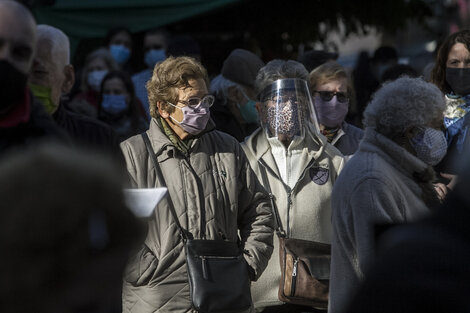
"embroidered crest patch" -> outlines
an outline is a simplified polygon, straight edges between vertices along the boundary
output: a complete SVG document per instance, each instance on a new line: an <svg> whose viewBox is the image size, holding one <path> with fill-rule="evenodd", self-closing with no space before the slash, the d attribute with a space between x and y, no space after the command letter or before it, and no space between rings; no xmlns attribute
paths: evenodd
<svg viewBox="0 0 470 313"><path fill-rule="evenodd" d="M329 170L325 168L319 167L314 167L310 169L310 176L312 180L312 181L319 185L323 185L324 184L328 181L329 175Z"/></svg>

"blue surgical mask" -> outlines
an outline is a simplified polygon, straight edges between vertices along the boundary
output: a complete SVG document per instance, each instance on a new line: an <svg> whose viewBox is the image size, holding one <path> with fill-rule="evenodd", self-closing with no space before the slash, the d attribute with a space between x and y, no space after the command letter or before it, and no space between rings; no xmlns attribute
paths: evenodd
<svg viewBox="0 0 470 313"><path fill-rule="evenodd" d="M411 139L411 143L413 147L416 152L416 156L425 163L432 166L436 165L443 159L447 152L447 142L444 134L442 131L432 128L428 128L420 127L417 135L416 135Z"/></svg>
<svg viewBox="0 0 470 313"><path fill-rule="evenodd" d="M128 104L124 95L113 95L103 94L103 99L101 104L102 110L109 114L114 115L120 114L121 113L128 109Z"/></svg>
<svg viewBox="0 0 470 313"><path fill-rule="evenodd" d="M242 117L246 123L255 123L257 122L259 118L258 113L256 109L256 102L252 100L241 90L244 96L247 100L247 102L241 105L239 105L240 112Z"/></svg>
<svg viewBox="0 0 470 313"><path fill-rule="evenodd" d="M145 55L144 60L146 65L150 68L153 69L156 63L165 60L166 56L165 50L163 49L152 49L145 53Z"/></svg>
<svg viewBox="0 0 470 313"><path fill-rule="evenodd" d="M106 75L109 72L106 70L95 70L97 71L92 71L88 73L87 80L88 84L93 90L98 91L99 91L101 83L103 79Z"/></svg>
<svg viewBox="0 0 470 313"><path fill-rule="evenodd" d="M126 63L130 56L131 50L126 47L122 45L111 45L110 48L110 52L115 61L120 65Z"/></svg>

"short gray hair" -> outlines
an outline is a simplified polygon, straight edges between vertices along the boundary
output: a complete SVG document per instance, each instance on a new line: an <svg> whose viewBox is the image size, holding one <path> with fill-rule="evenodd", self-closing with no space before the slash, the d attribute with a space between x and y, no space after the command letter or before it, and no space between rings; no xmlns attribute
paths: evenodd
<svg viewBox="0 0 470 313"><path fill-rule="evenodd" d="M69 39L66 34L59 29L49 25L42 24L37 26L37 40L46 40L50 42L51 46L51 54L54 60L59 63L61 67L70 64L70 44Z"/></svg>
<svg viewBox="0 0 470 313"><path fill-rule="evenodd" d="M364 113L364 118L363 123L365 127L373 127L378 132L390 138L398 134L404 134L409 127L424 126L428 126L434 120L443 114L446 105L443 93L434 85L426 82L421 78L412 78L405 76L393 81L385 83L373 96Z"/></svg>
<svg viewBox="0 0 470 313"><path fill-rule="evenodd" d="M300 63L296 61L290 60L282 60L276 59L269 62L263 67L259 71L256 78L255 83L255 91L258 97L263 90L277 80L281 79L294 78L303 79L308 81L309 77L309 74L305 67Z"/></svg>

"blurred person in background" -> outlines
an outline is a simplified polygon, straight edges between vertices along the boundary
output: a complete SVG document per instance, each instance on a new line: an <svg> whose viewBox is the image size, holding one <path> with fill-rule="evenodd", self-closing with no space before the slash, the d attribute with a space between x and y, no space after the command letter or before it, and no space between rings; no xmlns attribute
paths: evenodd
<svg viewBox="0 0 470 313"><path fill-rule="evenodd" d="M216 130L210 118L209 109L215 99L208 92L209 81L206 69L195 59L188 57L170 57L155 66L152 78L147 85L152 120L147 134L176 212L182 227L191 232L195 239L223 240L239 244L247 265L247 274L252 282L256 280L264 270L272 253L273 219L267 195L250 167L241 147L233 137ZM192 308L185 256L180 233L171 214L168 197L161 201L149 223L149 233L142 248L128 266L128 274L124 281L123 302L124 312L196 312ZM152 188L164 184L157 177L155 168L142 137L138 135L130 138L120 144L125 157L131 185L138 188Z"/></svg>
<svg viewBox="0 0 470 313"><path fill-rule="evenodd" d="M397 79L401 77L402 76L407 76L413 78L419 77L418 73L417 72L414 68L409 65L403 64L397 64L388 68L383 74L381 78L381 83L383 83L387 81L392 81Z"/></svg>
<svg viewBox="0 0 470 313"><path fill-rule="evenodd" d="M468 298L470 291L470 277L468 267L470 260L470 232L468 226L470 222L470 197L468 189L470 185L469 148L466 144L467 151L462 154L458 161L463 165L461 171L462 175L454 190L450 194L442 208L425 220L408 225L394 227L382 234L379 240L377 261L369 272L363 284L359 289L350 306L345 312L352 313L375 312L387 313L444 312L470 312L470 302Z"/></svg>
<svg viewBox="0 0 470 313"><path fill-rule="evenodd" d="M255 89L258 98L257 107L260 117L261 127L248 137L242 145L252 168L266 190L271 190L280 217L281 223L288 237L330 244L332 235L331 220L331 191L345 161L339 151L329 144L324 136L318 136L314 126L310 124L312 116L316 118L315 113L310 111L312 106L308 84L308 73L303 65L295 61L273 60L260 69L256 78ZM273 254L265 271L258 280L252 284L252 296L256 311L271 312L316 312L315 308L282 303L277 296L281 277L279 254L279 240L275 238ZM261 179L263 172L266 172L266 179Z"/></svg>
<svg viewBox="0 0 470 313"><path fill-rule="evenodd" d="M352 81L345 69L336 62L328 62L314 69L309 76L309 84L310 90L313 96L313 102L320 128L320 132L327 138L328 142L335 146L344 156L351 156L358 149L359 143L363 136L363 130L345 122L345 118L355 98Z"/></svg>
<svg viewBox="0 0 470 313"><path fill-rule="evenodd" d="M465 143L470 141L469 139L468 130L470 122L470 87L470 30L462 30L447 37L439 49L435 65L431 74L431 82L435 84L445 94L446 104L443 127L448 146L448 153L442 162L436 166L436 171L440 174L443 185L442 192L446 192L454 186L456 182L458 173L455 160L462 154Z"/></svg>
<svg viewBox="0 0 470 313"><path fill-rule="evenodd" d="M114 71L108 73L103 79L101 85L100 98L98 110L98 119L109 125L119 135L119 141L122 141L134 135L141 133L147 129L147 122L144 117L140 114L139 104L134 91L134 86L128 74L120 71Z"/></svg>
<svg viewBox="0 0 470 313"><path fill-rule="evenodd" d="M110 53L113 58L118 65L119 69L128 73L131 74L131 66L129 62L132 54L133 46L132 35L128 29L124 27L116 27L109 30L106 35L105 40L106 46Z"/></svg>
<svg viewBox="0 0 470 313"><path fill-rule="evenodd" d="M108 126L95 120L79 114L72 112L65 108L62 102L62 97L70 92L75 80L74 69L72 64L70 64L70 45L68 37L60 30L54 27L47 25L37 25L36 52L33 65L29 78L29 83L34 96L43 104L45 109L53 118L59 127L66 131L76 144L84 145L90 148L101 149L105 150L114 154L119 153L118 140L116 133Z"/></svg>
<svg viewBox="0 0 470 313"><path fill-rule="evenodd" d="M0 150L2 154L7 150L13 147L27 145L42 140L56 140L64 142L68 141L66 134L58 128L52 119L46 112L41 104L34 99L27 85L28 74L30 73L36 48L36 23L30 12L19 3L12 1L0 1L0 55Z"/></svg>
<svg viewBox="0 0 470 313"><path fill-rule="evenodd" d="M0 226L0 249L2 253L0 260L0 312L5 313L22 312L121 313L121 295L122 277L129 255L143 240L143 232L131 212L125 205L122 191L125 176L110 158L97 154L91 154L83 151L43 145L35 148L8 155L0 163L0 196L2 200Z"/></svg>
<svg viewBox="0 0 470 313"><path fill-rule="evenodd" d="M337 53L329 52L325 50L311 50L306 52L298 57L297 61L303 64L309 73L316 68L321 65L327 62L331 61L335 61L339 58Z"/></svg>
<svg viewBox="0 0 470 313"><path fill-rule="evenodd" d="M168 46L168 34L164 31L160 29L154 29L146 32L144 36L143 48L144 54L144 62L147 68L132 76L132 81L134 85L135 92L137 97L143 105L145 112L150 120L150 115L148 97L146 86L147 82L151 79L154 67L159 62L165 60L167 56L166 53Z"/></svg>
<svg viewBox="0 0 470 313"><path fill-rule="evenodd" d="M256 55L248 50L240 49L234 49L224 62L222 69L221 74L214 78L211 83L210 92L215 95L216 99L214 104L211 108L211 116L216 125L216 129L227 133L233 136L240 142L242 141L255 130L259 127L259 120L258 113L256 109L256 96L254 90L254 82L259 69L264 66L263 61Z"/></svg>
<svg viewBox="0 0 470 313"><path fill-rule="evenodd" d="M329 313L344 312L347 304L358 289L375 257L375 228L377 224L398 224L412 221L427 215L440 204L438 195L433 185L435 174L433 168L446 154L447 146L445 138L441 130L445 101L443 95L437 87L419 78L402 77L394 81L386 83L375 93L364 114L365 133L358 150L345 166L334 186L332 196L332 224L333 228Z"/></svg>
<svg viewBox="0 0 470 313"><path fill-rule="evenodd" d="M380 46L375 50L372 58L370 58L367 51L363 51L359 54L353 74L354 89L356 93L357 109L350 118L351 122L357 126L362 128L362 119L363 113L370 100L373 93L379 88L383 73L389 68L397 64L398 62L398 54L395 48L390 46Z"/></svg>
<svg viewBox="0 0 470 313"><path fill-rule="evenodd" d="M99 104L99 94L102 81L108 72L117 70L119 67L107 49L103 48L100 48L87 55L81 75L80 93L76 94L72 100L67 105L68 108L75 112L89 116L93 118L97 118L97 111Z"/></svg>
<svg viewBox="0 0 470 313"><path fill-rule="evenodd" d="M393 66L398 65L398 55L397 51L394 47L390 46L379 46L374 52L374 54L371 60L371 69L377 83L377 88L382 80L382 77L386 70Z"/></svg>

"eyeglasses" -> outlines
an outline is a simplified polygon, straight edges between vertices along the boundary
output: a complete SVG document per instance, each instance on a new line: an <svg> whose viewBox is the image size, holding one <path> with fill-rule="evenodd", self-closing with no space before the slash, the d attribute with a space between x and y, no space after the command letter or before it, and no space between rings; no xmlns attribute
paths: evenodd
<svg viewBox="0 0 470 313"><path fill-rule="evenodd" d="M192 108L196 108L200 106L205 107L207 108L212 106L216 98L212 95L207 95L202 98L202 99L198 97L193 97L187 100L178 100L178 102L183 104Z"/></svg>
<svg viewBox="0 0 470 313"><path fill-rule="evenodd" d="M340 103L345 103L349 101L349 98L346 93L342 92L322 91L316 91L318 90L314 91L314 92L318 93L322 101L331 101L331 100L335 95Z"/></svg>

